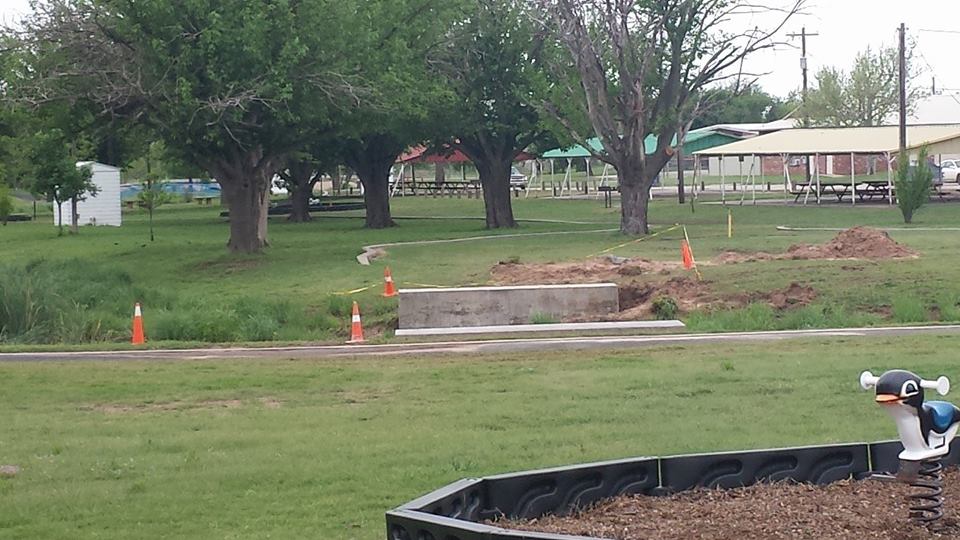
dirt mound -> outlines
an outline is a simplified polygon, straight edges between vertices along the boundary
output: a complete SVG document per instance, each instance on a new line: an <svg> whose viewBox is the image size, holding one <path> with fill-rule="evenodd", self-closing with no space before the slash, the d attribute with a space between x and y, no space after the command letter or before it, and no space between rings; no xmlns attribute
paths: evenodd
<svg viewBox="0 0 960 540"><path fill-rule="evenodd" d="M508 262L501 262L492 268L491 273L492 280L495 284L504 285L535 284L569 284L580 283L617 282L626 276L635 276L651 274L662 274L682 267L679 262L661 262L642 259L632 259L597 258L579 262L531 264Z"/></svg>
<svg viewBox="0 0 960 540"><path fill-rule="evenodd" d="M796 283L792 283L784 289L774 291L766 295L766 299L774 309L781 310L808 305L817 297L817 293L812 287L803 285Z"/></svg>
<svg viewBox="0 0 960 540"><path fill-rule="evenodd" d="M835 238L826 244L816 245L801 244L790 247L787 253L791 259L889 259L915 257L918 253L895 242L886 232L866 227L856 227L839 233Z"/></svg>
<svg viewBox="0 0 960 540"><path fill-rule="evenodd" d="M623 321L651 319L654 315L653 304L657 299L665 297L674 300L680 314L707 308L731 308L741 306L745 303L735 299L723 298L715 293L709 283L698 281L685 277L674 277L663 283L648 283L628 282L620 285L620 307L621 311L616 318Z"/></svg>
<svg viewBox="0 0 960 540"><path fill-rule="evenodd" d="M944 530L934 532L909 521L906 495L913 489L903 484L846 480L822 487L792 483L763 484L732 490L699 490L668 497L628 496L602 501L592 507L565 517L548 516L535 520L515 522L501 521L495 525L516 529L622 540L658 539L665 540L693 539L708 540L760 540L804 538L825 540L874 539L898 539L960 538L957 510L948 504L940 524ZM960 497L960 470L951 467L945 473L945 495L947 502Z"/></svg>
<svg viewBox="0 0 960 540"><path fill-rule="evenodd" d="M807 244L799 244L791 246L786 253L776 254L762 252L748 253L733 251L724 252L713 258L713 263L721 265L776 260L854 259L880 260L917 257L917 252L894 241L886 232L868 227L856 227L841 232L832 240L824 244L813 245Z"/></svg>

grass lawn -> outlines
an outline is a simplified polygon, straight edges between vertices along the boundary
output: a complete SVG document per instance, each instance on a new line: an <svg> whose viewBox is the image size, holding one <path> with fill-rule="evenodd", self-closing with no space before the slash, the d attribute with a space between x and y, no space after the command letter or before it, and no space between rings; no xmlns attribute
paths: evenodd
<svg viewBox="0 0 960 540"><path fill-rule="evenodd" d="M896 437L894 425L857 385L859 372L907 366L929 378L954 372L959 337L927 336L890 339L837 338L819 343L793 341L770 344L663 347L616 353L557 353L514 356L440 358L390 358L324 361L242 361L30 363L0 363L4 391L0 395L0 463L21 466L18 477L0 480L0 538L280 538L383 539L383 512L455 479L523 469L625 457L876 440Z"/></svg>
<svg viewBox="0 0 960 540"><path fill-rule="evenodd" d="M379 231L364 230L360 214L323 215L310 224L289 224L281 219L270 220L271 247L261 256L230 256L224 248L229 230L216 209L181 204L162 208L157 214L157 242L149 243L145 214L139 210L126 212L123 228L84 228L79 236L58 238L47 216L38 223L13 223L0 229L1 291L33 291L33 310L43 310L45 292L56 308L48 308L51 328L32 334L0 336L0 344L102 342L126 342L132 303L143 302L149 338L182 342L294 341L340 341L347 332L351 300L359 300L370 335L388 333L395 320L395 301L379 298L384 266L390 265L400 286L453 285L488 282L490 267L506 259L535 262L581 259L626 241L616 232L586 232L618 227L619 209L605 209L599 200L516 199L516 216L527 221L514 231L484 231L481 200L395 198L393 208L400 227ZM922 252L921 259L851 265L844 261L766 262L701 268L706 279L718 290L731 293L773 290L797 280L817 288L821 304L844 308L839 320L881 322L874 313L893 310L895 323L929 319L930 306L940 306L941 319L956 320L960 258L957 231L893 231L894 238ZM775 226L842 227L860 225L903 227L898 210L884 205L785 207L776 205L734 206L735 238L726 238L726 208L701 201L695 208L657 199L650 211L655 231L679 223L686 223L697 258L703 261L726 249L782 251L794 243L827 241L833 232L781 232ZM363 245L407 241L573 231L572 235L511 237L493 241L390 247L387 257L366 268L354 260ZM677 232L617 248L616 255L668 260L679 259ZM920 211L912 228L960 227L960 212L955 204L932 203ZM761 329L773 324L750 316L718 318L710 314L699 318L699 329ZM812 317L804 326L834 323L828 318ZM373 288L354 295L332 295L365 287ZM846 311L863 316L847 319Z"/></svg>

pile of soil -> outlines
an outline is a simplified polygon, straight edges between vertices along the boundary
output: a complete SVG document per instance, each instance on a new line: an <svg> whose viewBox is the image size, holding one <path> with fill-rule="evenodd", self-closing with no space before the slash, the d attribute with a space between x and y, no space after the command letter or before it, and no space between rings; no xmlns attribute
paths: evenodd
<svg viewBox="0 0 960 540"><path fill-rule="evenodd" d="M625 321L650 319L654 316L653 305L656 300L663 297L671 298L676 304L680 313L688 313L699 309L714 308L732 308L741 307L747 303L746 299L723 298L715 293L709 283L685 277L675 277L661 283L646 283L633 281L621 284L619 290L620 312L615 319Z"/></svg>
<svg viewBox="0 0 960 540"><path fill-rule="evenodd" d="M789 483L765 484L734 490L703 490L687 492L670 497L628 496L603 501L591 508L567 517L550 516L530 521L501 521L494 524L504 528L622 540L645 540L651 538L662 540L746 540L801 539L835 540L868 539L912 540L960 537L957 507L960 508L960 470L951 467L944 474L945 512L936 531L908 521L908 504L904 497L915 489L903 484L872 481L844 481L822 487Z"/></svg>
<svg viewBox="0 0 960 540"><path fill-rule="evenodd" d="M776 290L762 296L774 309L781 310L804 306L809 304L817 298L817 293L812 287L799 284L794 282L784 289Z"/></svg>
<svg viewBox="0 0 960 540"><path fill-rule="evenodd" d="M678 262L651 261L644 259L620 259L612 258L597 258L579 262L531 264L508 262L501 262L491 269L492 282L499 285L545 284L574 284L579 283L618 282L625 277L645 275L667 274L671 271L682 268L682 264Z"/></svg>
<svg viewBox="0 0 960 540"><path fill-rule="evenodd" d="M680 313L684 314L701 309L732 309L741 308L753 303L767 303L776 310L786 310L808 305L817 298L817 292L812 287L793 282L787 287L766 293L724 295L716 294L710 282L704 282L684 277L674 277L662 283L627 282L620 285L619 299L621 311L616 318L623 321L640 320L648 319L654 316L653 304L658 298L665 297L671 298L676 303Z"/></svg>
<svg viewBox="0 0 960 540"><path fill-rule="evenodd" d="M886 232L868 227L857 227L840 232L834 239L826 243L817 245L801 244L791 246L786 253L774 254L761 252L753 253L746 253L730 251L722 253L713 259L713 264L732 264L762 261L781 260L846 259L860 259L879 260L905 258L910 258L918 256L917 252L894 241Z"/></svg>

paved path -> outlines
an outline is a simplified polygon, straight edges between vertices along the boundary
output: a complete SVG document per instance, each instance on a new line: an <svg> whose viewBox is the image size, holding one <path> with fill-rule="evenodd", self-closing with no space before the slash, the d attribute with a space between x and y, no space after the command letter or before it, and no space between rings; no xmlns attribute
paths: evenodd
<svg viewBox="0 0 960 540"><path fill-rule="evenodd" d="M692 345L696 344L777 342L784 340L817 339L841 337L890 337L923 334L960 335L960 325L938 326L871 328L706 334L683 334L652 336L621 336L521 339L374 345L312 346L248 348L226 348L128 351L5 353L0 355L0 362L75 361L106 360L120 361L141 360L186 360L248 358L305 359L394 355L460 355L481 353L494 354L573 350L628 349L662 345Z"/></svg>

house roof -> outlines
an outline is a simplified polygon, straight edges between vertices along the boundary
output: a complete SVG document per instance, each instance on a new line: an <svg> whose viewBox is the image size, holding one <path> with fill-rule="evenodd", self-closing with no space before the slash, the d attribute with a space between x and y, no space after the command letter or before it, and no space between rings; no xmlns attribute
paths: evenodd
<svg viewBox="0 0 960 540"><path fill-rule="evenodd" d="M878 127L790 129L784 130L696 152L699 155L721 156L768 155L805 155L822 154L827 155L895 153L899 151L899 130L897 126L882 126ZM933 143L960 139L960 125L950 124L948 125L925 125L909 126L907 132L908 147L915 148Z"/></svg>

